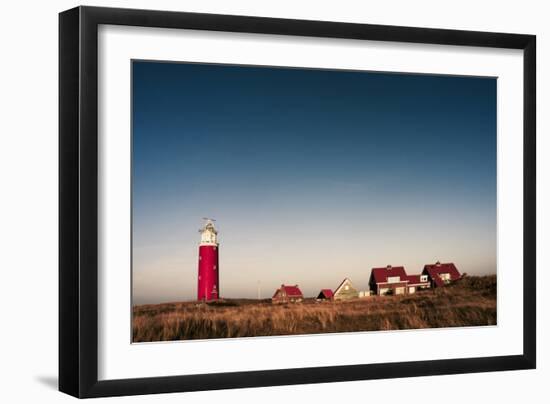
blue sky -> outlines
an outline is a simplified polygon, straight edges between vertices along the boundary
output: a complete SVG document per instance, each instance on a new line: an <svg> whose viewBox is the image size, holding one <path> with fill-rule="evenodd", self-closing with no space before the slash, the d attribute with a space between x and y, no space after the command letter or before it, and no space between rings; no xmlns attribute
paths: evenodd
<svg viewBox="0 0 550 404"><path fill-rule="evenodd" d="M135 304L194 299L196 291L198 232L203 215L216 218L220 234L220 293L227 297L256 297L259 284L262 297L270 296L277 285L298 283L306 294L314 294L321 288L335 288L344 277L349 277L359 289L366 289L372 266L405 265L409 273L419 273L423 264L438 261L454 261L460 270L473 274L496 273L496 78L485 78L375 73L345 71L134 61L132 65L133 95L133 288Z"/></svg>

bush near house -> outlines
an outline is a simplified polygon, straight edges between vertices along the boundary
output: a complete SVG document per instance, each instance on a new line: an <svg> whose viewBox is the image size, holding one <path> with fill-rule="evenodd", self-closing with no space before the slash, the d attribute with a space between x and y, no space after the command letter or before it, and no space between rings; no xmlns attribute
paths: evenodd
<svg viewBox="0 0 550 404"><path fill-rule="evenodd" d="M314 299L306 299L300 304L286 304L272 305L270 300L225 299L214 304L202 304L190 302L135 306L133 310L133 342L263 336L365 331L496 325L496 275L480 277L464 277L444 287L426 290L419 294L387 296L373 296L368 299L355 299L336 301L329 304L316 304Z"/></svg>

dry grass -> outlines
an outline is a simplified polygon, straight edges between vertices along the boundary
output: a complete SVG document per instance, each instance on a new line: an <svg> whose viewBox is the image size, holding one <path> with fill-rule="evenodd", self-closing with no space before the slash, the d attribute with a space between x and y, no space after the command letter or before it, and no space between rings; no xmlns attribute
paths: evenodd
<svg viewBox="0 0 550 404"><path fill-rule="evenodd" d="M342 302L315 302L312 298L298 304L272 305L269 300L230 300L207 304L194 303L190 302L135 306L133 310L133 342L143 342L194 339L223 338L361 331L473 326L496 325L496 276L467 277L447 287L423 291L414 295L402 296L378 296Z"/></svg>

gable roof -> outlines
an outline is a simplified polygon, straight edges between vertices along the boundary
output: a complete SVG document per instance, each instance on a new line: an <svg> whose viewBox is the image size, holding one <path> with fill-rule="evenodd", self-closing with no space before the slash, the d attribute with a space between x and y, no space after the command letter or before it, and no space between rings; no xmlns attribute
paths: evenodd
<svg viewBox="0 0 550 404"><path fill-rule="evenodd" d="M303 295L301 291L297 285L290 286L282 284L281 287L276 290L273 296L273 298L277 296L278 292L283 291L286 293L286 296L291 297L303 297Z"/></svg>
<svg viewBox="0 0 550 404"><path fill-rule="evenodd" d="M399 276L402 283L408 280L408 277L403 266L399 266L395 267L388 265L387 267L377 268L372 268L371 275L374 279L375 283L387 283L388 277L394 277Z"/></svg>
<svg viewBox="0 0 550 404"><path fill-rule="evenodd" d="M323 298L329 299L333 297L333 291L330 289L322 289L319 294L317 298Z"/></svg>
<svg viewBox="0 0 550 404"><path fill-rule="evenodd" d="M437 262L434 264L428 264L424 266L423 273L427 273L432 281L438 286L442 286L445 284L438 275L448 273L452 281L459 279L461 276L454 263L443 263Z"/></svg>
<svg viewBox="0 0 550 404"><path fill-rule="evenodd" d="M338 294L344 287L347 283L349 285L351 289L353 289L356 293L356 290L353 286L350 279L346 277L336 289L333 294L334 295Z"/></svg>

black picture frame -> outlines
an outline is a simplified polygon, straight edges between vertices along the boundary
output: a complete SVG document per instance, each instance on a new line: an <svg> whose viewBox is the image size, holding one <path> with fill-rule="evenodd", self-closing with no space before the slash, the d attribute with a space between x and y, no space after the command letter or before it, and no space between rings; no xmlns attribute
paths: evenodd
<svg viewBox="0 0 550 404"><path fill-rule="evenodd" d="M79 398L252 387L450 374L536 368L536 363L536 152L536 36L528 35L403 27L302 20L111 8L77 7L59 14L59 287L59 390ZM523 50L524 69L523 112L524 169L523 298L523 355L472 358L257 371L98 381L98 370L98 108L98 28L100 24L169 28L383 41L518 49Z"/></svg>

